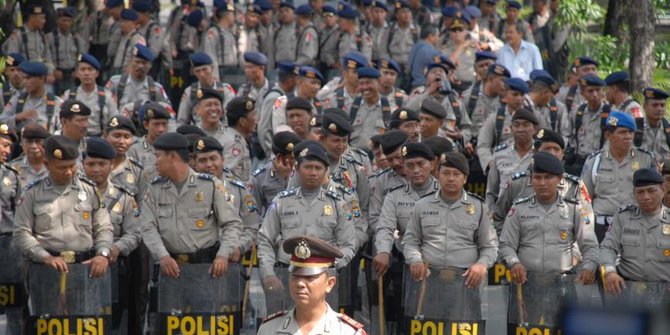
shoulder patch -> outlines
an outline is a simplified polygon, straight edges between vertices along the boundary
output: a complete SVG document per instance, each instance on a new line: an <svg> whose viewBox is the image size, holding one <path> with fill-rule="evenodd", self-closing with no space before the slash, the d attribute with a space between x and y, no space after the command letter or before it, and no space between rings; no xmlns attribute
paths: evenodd
<svg viewBox="0 0 670 335"><path fill-rule="evenodd" d="M298 187L295 187L288 190L285 190L278 193L279 198L283 198L297 194L298 190Z"/></svg>
<svg viewBox="0 0 670 335"><path fill-rule="evenodd" d="M516 180L521 178L526 177L529 175L528 170L525 170L525 171L514 173L511 178L512 180Z"/></svg>
<svg viewBox="0 0 670 335"><path fill-rule="evenodd" d="M581 178L567 173L564 173L564 179L572 182L578 184L581 182Z"/></svg>
<svg viewBox="0 0 670 335"><path fill-rule="evenodd" d="M350 326L355 329L360 330L358 329L363 329L364 325L358 322L345 314L341 313L338 314L339 319L343 321L346 324Z"/></svg>
<svg viewBox="0 0 670 335"><path fill-rule="evenodd" d="M273 319L275 319L281 316L288 314L288 311L285 310L283 311L276 312L266 317L262 322L264 323Z"/></svg>
<svg viewBox="0 0 670 335"><path fill-rule="evenodd" d="M132 158L129 158L127 159L131 162L130 163L140 168L141 169L145 168L144 167L142 163Z"/></svg>
<svg viewBox="0 0 670 335"><path fill-rule="evenodd" d="M210 174L204 173L197 173L197 177L200 179L205 180L213 180L214 178L214 176Z"/></svg>
<svg viewBox="0 0 670 335"><path fill-rule="evenodd" d="M355 148L354 151L361 155L365 157L369 157L367 152L364 150L359 148Z"/></svg>
<svg viewBox="0 0 670 335"><path fill-rule="evenodd" d="M618 212L621 213L628 211L637 209L637 206L632 204L628 204L630 205L623 206L619 208Z"/></svg>
<svg viewBox="0 0 670 335"><path fill-rule="evenodd" d="M263 172L268 168L265 167L261 167L263 168L259 168L254 171L253 170L252 176L256 177L257 176Z"/></svg>
<svg viewBox="0 0 670 335"><path fill-rule="evenodd" d="M530 201L533 198L532 194L531 196L520 198L514 201L514 204L518 204Z"/></svg>
<svg viewBox="0 0 670 335"><path fill-rule="evenodd" d="M494 148L494 152L498 152L505 149L509 146L508 144L504 143L499 145Z"/></svg>
<svg viewBox="0 0 670 335"><path fill-rule="evenodd" d="M474 193L468 192L466 191L467 194L473 198L477 199L482 202L485 202L485 199L478 195Z"/></svg>
<svg viewBox="0 0 670 335"><path fill-rule="evenodd" d="M246 184L244 182L234 179L229 179L230 184L232 184L241 188L246 188Z"/></svg>
<svg viewBox="0 0 670 335"><path fill-rule="evenodd" d="M167 181L167 178L159 176L155 176L150 182L150 184L155 184L160 182L164 182Z"/></svg>

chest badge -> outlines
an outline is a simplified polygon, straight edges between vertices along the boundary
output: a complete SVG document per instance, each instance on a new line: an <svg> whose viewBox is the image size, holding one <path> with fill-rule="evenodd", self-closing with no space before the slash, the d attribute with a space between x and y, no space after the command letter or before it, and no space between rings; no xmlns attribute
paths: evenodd
<svg viewBox="0 0 670 335"><path fill-rule="evenodd" d="M560 236L561 240L567 240L568 236L568 232L566 231L561 231Z"/></svg>
<svg viewBox="0 0 670 335"><path fill-rule="evenodd" d="M134 175L133 175L129 173L126 176L126 182L130 184L134 184L135 183L135 179Z"/></svg>
<svg viewBox="0 0 670 335"><path fill-rule="evenodd" d="M195 226L198 228L203 228L205 225L205 221L203 220L198 220L195 222Z"/></svg>
<svg viewBox="0 0 670 335"><path fill-rule="evenodd" d="M634 171L638 170L640 166L639 163L640 162L634 161L631 166L633 171Z"/></svg>
<svg viewBox="0 0 670 335"><path fill-rule="evenodd" d="M112 210L115 214L116 213L120 214L122 211L122 207L121 203L118 203L118 202L113 206Z"/></svg>
<svg viewBox="0 0 670 335"><path fill-rule="evenodd" d="M323 214L326 216L332 216L333 214L333 208L329 205L324 205L323 210Z"/></svg>
<svg viewBox="0 0 670 335"><path fill-rule="evenodd" d="M471 215L473 215L475 211L474 205L473 204L469 204L465 206L465 210L466 214Z"/></svg>
<svg viewBox="0 0 670 335"><path fill-rule="evenodd" d="M83 202L87 200L87 195L85 191L80 191L78 194L78 199Z"/></svg>
<svg viewBox="0 0 670 335"><path fill-rule="evenodd" d="M667 236L670 235L670 224L663 224L662 227L662 231L663 235Z"/></svg>
<svg viewBox="0 0 670 335"><path fill-rule="evenodd" d="M195 201L198 202L202 202L204 199L204 193L199 191L195 195Z"/></svg>

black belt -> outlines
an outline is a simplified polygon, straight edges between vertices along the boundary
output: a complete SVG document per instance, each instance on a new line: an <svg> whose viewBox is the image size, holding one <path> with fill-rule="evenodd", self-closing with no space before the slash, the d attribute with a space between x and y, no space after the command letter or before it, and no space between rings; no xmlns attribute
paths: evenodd
<svg viewBox="0 0 670 335"><path fill-rule="evenodd" d="M179 254L170 254L170 256L176 260L180 264L191 264L212 263L215 258L219 248L219 243L207 248L201 249L193 253Z"/></svg>
<svg viewBox="0 0 670 335"><path fill-rule="evenodd" d="M279 268L288 268L289 266L289 265L284 263L278 262L276 262L274 266L274 267Z"/></svg>
<svg viewBox="0 0 670 335"><path fill-rule="evenodd" d="M67 251L58 252L49 250L46 251L50 254L55 257L62 257L66 263L81 263L85 261L90 259L96 255L95 251L93 250L81 252Z"/></svg>

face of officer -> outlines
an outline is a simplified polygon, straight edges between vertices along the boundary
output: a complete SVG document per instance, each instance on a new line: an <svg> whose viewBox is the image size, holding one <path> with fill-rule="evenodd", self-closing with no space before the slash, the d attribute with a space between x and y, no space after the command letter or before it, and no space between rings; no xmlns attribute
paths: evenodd
<svg viewBox="0 0 670 335"><path fill-rule="evenodd" d="M646 186L634 187L634 195L638 205L642 213L647 214L655 214L660 210L661 206L661 202L663 198L664 194L662 185L650 185Z"/></svg>
<svg viewBox="0 0 670 335"><path fill-rule="evenodd" d="M524 93L508 88L507 88L504 95L505 101L510 109L514 111L518 110L523 107L524 99Z"/></svg>
<svg viewBox="0 0 670 335"><path fill-rule="evenodd" d="M147 131L147 138L152 142L167 131L169 121L165 119L151 119L147 121L143 121L143 125Z"/></svg>
<svg viewBox="0 0 670 335"><path fill-rule="evenodd" d="M331 292L336 282L336 277L328 274L326 270L323 273L311 276L306 276L295 274L291 274L289 278L289 285L291 297L298 309L311 309L318 308L325 300L327 294Z"/></svg>
<svg viewBox="0 0 670 335"><path fill-rule="evenodd" d="M120 22L121 29L124 35L126 35L130 33L138 27L138 24L134 21L122 19L118 22Z"/></svg>
<svg viewBox="0 0 670 335"><path fill-rule="evenodd" d="M24 87L27 93L40 93L43 89L45 84L46 78L46 76L33 76L27 75L23 72L24 76L25 74Z"/></svg>
<svg viewBox="0 0 670 335"><path fill-rule="evenodd" d="M247 11L246 15L245 16L245 25L250 28L254 28L257 27L260 19L260 17L258 13Z"/></svg>
<svg viewBox="0 0 670 335"><path fill-rule="evenodd" d="M181 158L179 154L175 151L156 150L154 154L156 159L155 164L157 174L162 177L170 177L173 173L175 171L175 167L179 165L188 165L188 162Z"/></svg>
<svg viewBox="0 0 670 335"><path fill-rule="evenodd" d="M562 178L561 176L543 172L537 172L533 171L531 174L531 184L539 202L544 204L553 202L557 196L558 186Z"/></svg>
<svg viewBox="0 0 670 335"><path fill-rule="evenodd" d="M349 136L338 136L331 134L327 132L324 132L323 139L321 142L329 155L335 160L339 160L344 153L348 147Z"/></svg>
<svg viewBox="0 0 670 335"><path fill-rule="evenodd" d="M404 170L403 159L402 157L400 147L399 149L387 155L385 155L389 165L396 173L404 177L406 176L406 171Z"/></svg>
<svg viewBox="0 0 670 335"><path fill-rule="evenodd" d="M193 71L194 75L200 83L203 83L209 86L214 82L213 69L213 65L204 65L193 68Z"/></svg>
<svg viewBox="0 0 670 335"><path fill-rule="evenodd" d="M511 130L515 143L525 144L531 142L533 136L536 132L536 126L528 120L518 119L513 121L511 126Z"/></svg>
<svg viewBox="0 0 670 335"><path fill-rule="evenodd" d="M389 163L387 159L383 154L383 152L381 148L377 147L374 147L371 149L374 157L374 161L379 170L382 170L390 167Z"/></svg>
<svg viewBox="0 0 670 335"><path fill-rule="evenodd" d="M616 128L605 131L605 137L610 143L610 148L612 151L627 152L631 149L633 142L634 132L628 128L620 127L616 127Z"/></svg>
<svg viewBox="0 0 670 335"><path fill-rule="evenodd" d="M505 87L504 80L507 77L491 74L490 73L485 81L484 91L488 94L498 95L502 95L505 91Z"/></svg>
<svg viewBox="0 0 670 335"><path fill-rule="evenodd" d="M87 63L81 62L77 65L76 73L83 86L84 85L95 85L97 77L98 77L99 73L94 67Z"/></svg>
<svg viewBox="0 0 670 335"><path fill-rule="evenodd" d="M251 82L258 82L263 78L264 74L264 67L252 63L246 62L244 65L244 73L247 80Z"/></svg>
<svg viewBox="0 0 670 335"><path fill-rule="evenodd" d="M534 103L537 105L546 105L550 103L551 99L554 95L550 88L543 84L537 84L533 85L532 90L533 95L532 95Z"/></svg>
<svg viewBox="0 0 670 335"><path fill-rule="evenodd" d="M506 17L510 22L515 21L518 19L519 15L519 10L511 6L507 6L505 11L506 13Z"/></svg>
<svg viewBox="0 0 670 335"><path fill-rule="evenodd" d="M557 158L562 161L564 156L564 151L558 143L552 142L542 142L538 148L537 149L538 152L546 152L551 154Z"/></svg>
<svg viewBox="0 0 670 335"><path fill-rule="evenodd" d="M602 88L598 86L582 86L581 89L582 95L589 105L589 107L594 107L599 106L603 98Z"/></svg>
<svg viewBox="0 0 670 335"><path fill-rule="evenodd" d="M30 162L34 161L43 160L45 151L44 144L44 140L39 138L26 138L24 137L21 142L21 146L24 153Z"/></svg>
<svg viewBox="0 0 670 335"><path fill-rule="evenodd" d="M380 70L381 75L379 79L379 85L382 91L386 92L390 92L393 88L396 82L398 75L394 70L386 69L384 68Z"/></svg>
<svg viewBox="0 0 670 335"><path fill-rule="evenodd" d="M294 132L298 135L303 138L307 138L309 131L309 123L311 116L308 112L303 109L291 109L287 111L287 118L288 124Z"/></svg>
<svg viewBox="0 0 670 335"><path fill-rule="evenodd" d="M108 159L96 158L90 157L86 157L83 161L83 168L86 176L90 179L97 185L101 185L106 183L112 169L112 160Z"/></svg>
<svg viewBox="0 0 670 335"><path fill-rule="evenodd" d="M440 119L430 114L425 113L421 113L419 119L420 117L420 133L422 138L425 139L438 134L439 128L443 125L444 121L443 119Z"/></svg>
<svg viewBox="0 0 670 335"><path fill-rule="evenodd" d="M329 13L324 13L323 17L324 19L325 28L331 28L335 26L337 24L338 18L335 14L328 12Z"/></svg>
<svg viewBox="0 0 670 335"><path fill-rule="evenodd" d="M440 166L439 171L438 179L441 186L441 193L443 197L451 200L459 198L461 195L462 190L467 180L467 175L464 174L459 170L455 168L443 166Z"/></svg>
<svg viewBox="0 0 670 335"><path fill-rule="evenodd" d="M61 118L62 130L62 134L68 137L77 141L81 140L86 136L87 132L88 120L88 116L75 115L68 118Z"/></svg>
<svg viewBox="0 0 670 335"><path fill-rule="evenodd" d="M423 186L428 180L431 174L432 166L432 161L420 157L415 158L407 159L404 160L404 169L407 175L407 179L410 181L413 186Z"/></svg>
<svg viewBox="0 0 670 335"><path fill-rule="evenodd" d="M221 101L216 98L210 98L199 101L196 107L196 113L202 118L203 124L207 124L210 125L219 123L223 114L223 109Z"/></svg>
<svg viewBox="0 0 670 335"><path fill-rule="evenodd" d="M237 125L234 127L244 134L251 134L255 131L257 123L256 111L252 110L244 116L239 119Z"/></svg>
<svg viewBox="0 0 670 335"><path fill-rule="evenodd" d="M59 31L64 32L68 32L71 30L72 22L72 18L66 16L62 16L58 18L57 23Z"/></svg>
<svg viewBox="0 0 670 335"><path fill-rule="evenodd" d="M281 7L279 10L279 14L278 18L280 23L284 24L288 24L292 23L295 19L295 14L293 9L286 7Z"/></svg>
<svg viewBox="0 0 670 335"><path fill-rule="evenodd" d="M356 70L354 69L347 68L347 69L342 71L343 77L345 81L347 84L352 86L357 87L358 83L358 78Z"/></svg>
<svg viewBox="0 0 670 335"><path fill-rule="evenodd" d="M663 176L664 182L662 186L663 188L663 192L664 196L670 196L670 174L666 173L663 173Z"/></svg>
<svg viewBox="0 0 670 335"><path fill-rule="evenodd" d="M369 103L376 102L378 95L378 80L371 78L362 78L358 80L358 91L362 96L365 101Z"/></svg>
<svg viewBox="0 0 670 335"><path fill-rule="evenodd" d="M127 130L121 129L116 129L106 133L104 137L112 146L115 150L117 155L124 155L132 144L133 142L133 136L131 132Z"/></svg>
<svg viewBox="0 0 670 335"><path fill-rule="evenodd" d="M18 67L14 66L6 66L4 72L5 76L7 77L11 84L13 86L17 88L22 88L23 86L24 78L25 76L23 72L18 70Z"/></svg>
<svg viewBox="0 0 670 335"><path fill-rule="evenodd" d="M145 78L149 71L151 67L151 62L148 61L137 57L134 57L131 63L132 64L131 69L131 73L134 78L135 79L142 80Z"/></svg>
<svg viewBox="0 0 670 335"><path fill-rule="evenodd" d="M371 10L372 16L372 21L373 25L378 26L379 26L383 25L386 20L387 14L387 13L384 9L376 7L373 7L372 12Z"/></svg>
<svg viewBox="0 0 670 335"><path fill-rule="evenodd" d="M420 138L420 125L418 121L410 120L412 121L407 121L402 123L397 129L401 131L408 135L408 140L411 142L418 142Z"/></svg>
<svg viewBox="0 0 670 335"><path fill-rule="evenodd" d="M491 59L484 59L475 63L475 70L477 77L481 79L486 77L487 70L490 65L494 64L495 61Z"/></svg>
<svg viewBox="0 0 670 335"><path fill-rule="evenodd" d="M662 99L646 99L644 105L644 109L646 117L648 122L652 124L657 125L661 120L665 114L666 108L666 100Z"/></svg>
<svg viewBox="0 0 670 335"><path fill-rule="evenodd" d="M46 167L50 177L56 185L65 185L70 183L77 170L77 165L76 167L77 159L68 160L64 160L48 159L46 162Z"/></svg>
<svg viewBox="0 0 670 335"><path fill-rule="evenodd" d="M4 163L7 162L12 150L12 141L9 139L5 137L0 137L0 163Z"/></svg>
<svg viewBox="0 0 670 335"><path fill-rule="evenodd" d="M210 174L215 176L218 178L222 177L224 159L222 154L217 151L209 151L211 152L199 153L195 153L195 169L197 172Z"/></svg>
<svg viewBox="0 0 670 335"><path fill-rule="evenodd" d="M45 26L46 22L46 15L44 14L32 14L34 15L29 15L27 25L32 28L30 29L37 30L43 30Z"/></svg>
<svg viewBox="0 0 670 335"><path fill-rule="evenodd" d="M303 160L298 166L297 170L300 181L301 186L308 190L312 190L316 189L320 187L325 177L328 172L328 168L323 162L316 160Z"/></svg>
<svg viewBox="0 0 670 335"><path fill-rule="evenodd" d="M299 95L304 98L308 99L312 99L316 97L318 92L321 87L321 82L319 79L311 78L300 77L298 80L298 87Z"/></svg>
<svg viewBox="0 0 670 335"><path fill-rule="evenodd" d="M397 21L400 26L406 26L410 24L412 20L412 14L410 10L406 8L402 8L402 9L396 11L396 15Z"/></svg>
<svg viewBox="0 0 670 335"><path fill-rule="evenodd" d="M464 28L460 27L455 27L457 28L451 28L450 31L450 38L454 43L459 44L465 41L469 31Z"/></svg>
<svg viewBox="0 0 670 335"><path fill-rule="evenodd" d="M597 74L597 67L593 64L586 64L584 65L578 66L576 70L577 72L578 78L580 78L588 74Z"/></svg>

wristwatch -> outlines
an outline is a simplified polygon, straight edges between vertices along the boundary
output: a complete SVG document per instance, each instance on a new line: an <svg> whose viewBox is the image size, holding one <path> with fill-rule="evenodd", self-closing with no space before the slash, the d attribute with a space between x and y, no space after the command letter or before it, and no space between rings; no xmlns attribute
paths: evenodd
<svg viewBox="0 0 670 335"><path fill-rule="evenodd" d="M110 258L111 254L109 249L107 248L102 248L98 251L97 255L100 256L102 256L108 259Z"/></svg>

